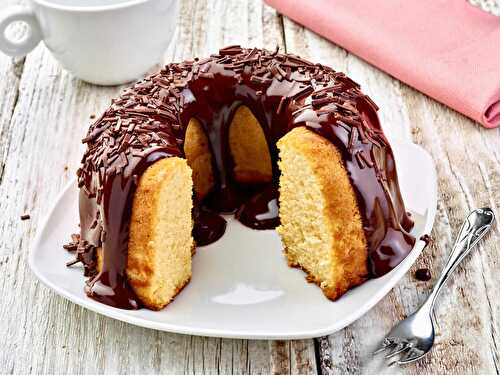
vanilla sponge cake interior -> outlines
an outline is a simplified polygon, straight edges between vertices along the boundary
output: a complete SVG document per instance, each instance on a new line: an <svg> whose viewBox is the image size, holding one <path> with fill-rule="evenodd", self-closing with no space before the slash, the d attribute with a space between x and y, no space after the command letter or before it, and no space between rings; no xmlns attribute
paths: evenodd
<svg viewBox="0 0 500 375"><path fill-rule="evenodd" d="M279 162L280 174L280 225L277 230L281 237L289 266L302 268L308 274L308 280L319 285L328 298L337 299L350 288L361 283L367 276L367 245L363 230L362 220L357 206L356 197L342 162L341 155L331 143L314 133L304 128L295 128L281 139L278 143L280 158Z"/></svg>
<svg viewBox="0 0 500 375"><path fill-rule="evenodd" d="M192 227L192 181L191 170L184 159L174 157L161 160L150 166L141 177L134 196L128 246L127 277L132 288L143 304L149 308L156 310L163 308L189 281L191 277L191 257L194 244L191 233Z"/></svg>

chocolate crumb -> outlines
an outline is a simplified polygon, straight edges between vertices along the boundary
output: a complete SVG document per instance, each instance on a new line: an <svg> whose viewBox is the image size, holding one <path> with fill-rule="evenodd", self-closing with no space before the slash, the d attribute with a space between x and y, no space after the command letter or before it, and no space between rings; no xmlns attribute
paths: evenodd
<svg viewBox="0 0 500 375"><path fill-rule="evenodd" d="M420 237L420 240L424 242L425 242L425 247L429 245L429 244L433 242L433 240L431 236L427 234L424 234L424 235Z"/></svg>
<svg viewBox="0 0 500 375"><path fill-rule="evenodd" d="M76 259L71 261L70 261L66 263L67 268L68 267L72 267L71 266L80 262L82 260Z"/></svg>
<svg viewBox="0 0 500 375"><path fill-rule="evenodd" d="M96 115L95 114L91 114L89 117L91 118L89 119L95 119L96 117Z"/></svg>
<svg viewBox="0 0 500 375"><path fill-rule="evenodd" d="M21 215L20 219L23 221L28 220L30 219L30 215L28 214L25 214Z"/></svg>
<svg viewBox="0 0 500 375"><path fill-rule="evenodd" d="M414 275L417 280L422 281L429 281L432 277L431 273L430 273L429 269L425 268L421 268L416 270Z"/></svg>

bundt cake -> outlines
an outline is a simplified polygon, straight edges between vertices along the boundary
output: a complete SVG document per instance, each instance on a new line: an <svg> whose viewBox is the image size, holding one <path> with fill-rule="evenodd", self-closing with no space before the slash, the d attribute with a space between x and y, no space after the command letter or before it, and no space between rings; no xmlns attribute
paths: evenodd
<svg viewBox="0 0 500 375"><path fill-rule="evenodd" d="M88 146L77 174L80 191L80 232L65 248L76 251L76 260L69 264L82 262L88 279L85 289L91 298L119 308L134 309L143 306L156 310L165 307L191 279L191 260L195 247L214 242L223 235L226 223L219 213L231 213L246 226L256 229L278 229L289 265L303 269L309 281L316 283L328 298L334 300L368 278L381 276L399 264L413 247L415 240L409 233L413 224L406 211L399 190L393 154L376 115L377 107L350 78L323 65L312 63L295 55L230 46L207 58L166 65L160 72L142 80L123 92L91 126L83 142Z"/></svg>

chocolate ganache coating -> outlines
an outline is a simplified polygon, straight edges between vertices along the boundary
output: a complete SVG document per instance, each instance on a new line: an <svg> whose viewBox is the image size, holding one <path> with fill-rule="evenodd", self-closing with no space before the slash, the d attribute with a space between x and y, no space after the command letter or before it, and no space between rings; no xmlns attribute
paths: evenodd
<svg viewBox="0 0 500 375"><path fill-rule="evenodd" d="M80 210L81 232L77 242L72 245L88 276L86 291L89 296L104 303L121 308L132 309L140 307L140 303L128 284L126 274L129 228L133 195L141 174L157 160L172 156L185 157L183 149L186 129L190 119L194 117L201 123L210 143L216 187L203 202L195 202L193 233L198 244L205 244L215 241L225 232L225 221L218 213L236 212L236 217L246 225L258 229L274 228L278 223L278 196L277 141L294 127L303 126L331 141L342 154L347 172L356 195L368 247L368 265L372 277L382 276L400 263L413 247L416 239L408 233L413 225L405 210L399 189L393 153L382 131L376 114L377 106L359 90L359 85L343 74L323 65L311 63L295 55L230 46L205 59L169 64L159 72L144 79L122 93L91 127L82 142L88 146L77 174L80 191ZM244 193L233 177L233 162L229 148L228 129L236 109L242 105L247 106L259 122L266 138L273 163L273 183L251 194ZM96 269L97 251L102 251L102 269L98 273Z"/></svg>

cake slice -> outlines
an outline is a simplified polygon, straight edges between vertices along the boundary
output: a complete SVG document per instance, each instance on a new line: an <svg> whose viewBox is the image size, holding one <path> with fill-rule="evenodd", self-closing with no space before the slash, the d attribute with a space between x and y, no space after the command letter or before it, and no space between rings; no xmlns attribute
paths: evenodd
<svg viewBox="0 0 500 375"><path fill-rule="evenodd" d="M166 306L189 281L191 277L191 260L194 243L191 235L192 225L192 184L191 169L187 164L186 160L176 157L171 157L159 161L150 166L140 178L133 202L128 249L128 258L126 271L129 283L132 288L143 304L150 309L159 310Z"/></svg>
<svg viewBox="0 0 500 375"><path fill-rule="evenodd" d="M339 152L332 143L315 133L303 127L298 127L288 133L277 142L279 151L280 185L280 226L277 230L281 237L288 262L290 266L302 268L308 275L306 279L317 284L328 298L335 300L352 287L362 283L367 275L367 246L356 198Z"/></svg>

